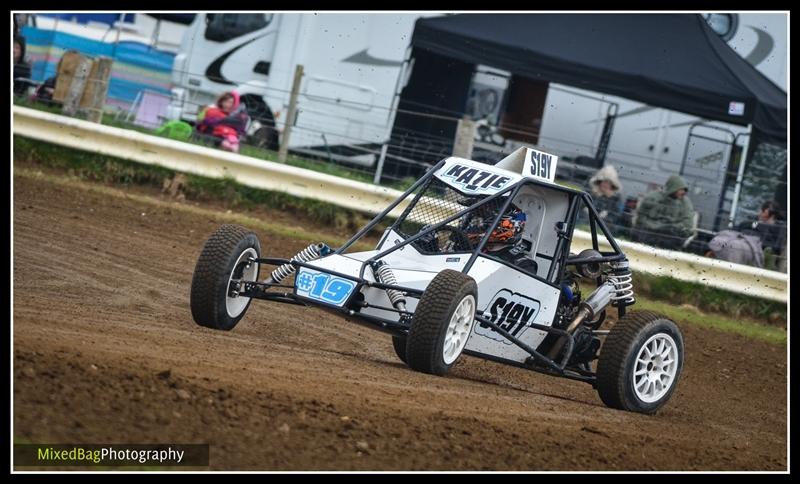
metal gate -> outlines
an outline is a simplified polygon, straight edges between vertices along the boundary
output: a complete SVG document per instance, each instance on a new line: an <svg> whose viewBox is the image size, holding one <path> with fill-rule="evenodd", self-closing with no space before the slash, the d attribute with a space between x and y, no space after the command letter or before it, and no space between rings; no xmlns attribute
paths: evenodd
<svg viewBox="0 0 800 484"><path fill-rule="evenodd" d="M732 152L737 140L737 135L728 129L696 123L690 126L689 132L680 171L680 175L689 186L689 197L695 210L699 214L698 227L706 230L717 231L725 218L725 207L729 213L737 173L729 170Z"/></svg>

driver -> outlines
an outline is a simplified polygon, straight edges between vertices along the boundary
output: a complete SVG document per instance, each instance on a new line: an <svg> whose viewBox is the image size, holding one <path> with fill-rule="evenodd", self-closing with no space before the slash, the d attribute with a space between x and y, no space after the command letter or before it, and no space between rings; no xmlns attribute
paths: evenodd
<svg viewBox="0 0 800 484"><path fill-rule="evenodd" d="M525 270L536 272L536 263L524 254L530 250L530 243L522 239L522 235L527 218L525 212L512 203L503 215L498 224L491 233L483 250L484 253L501 259ZM467 236L473 244L478 244L485 234L494 217L487 217L476 223L469 226L466 231Z"/></svg>

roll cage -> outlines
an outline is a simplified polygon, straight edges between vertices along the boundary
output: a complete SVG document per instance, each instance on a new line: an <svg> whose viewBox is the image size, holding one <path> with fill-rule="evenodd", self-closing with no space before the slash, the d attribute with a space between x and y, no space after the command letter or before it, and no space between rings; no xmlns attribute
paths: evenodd
<svg viewBox="0 0 800 484"><path fill-rule="evenodd" d="M405 234L397 230L417 205L424 202L425 187L448 159L442 159L423 176L340 247L331 252L341 255L388 217L391 212L410 198L410 203L384 233L377 247L381 247L392 229L404 238L390 247L380 250L362 262L357 276L326 270L331 275L356 282L355 296L365 287L401 291L409 297L420 298L424 290L365 279L365 271L386 256L427 236L460 218L489 204L495 204L499 208L482 238L471 250L458 252L471 254L461 272L467 273L480 255L512 267L510 263L483 252L493 228L497 226L506 210L523 188L530 185L560 192L568 196L567 215L553 226L557 239L553 259L545 277L514 267L530 276L559 289L567 267L590 263L610 263L626 261L625 256L595 209L589 194L563 186L524 177L495 193L481 197L476 202L455 211L435 222L426 225L415 234ZM243 281L237 295L294 304L307 305L311 304L350 317L356 322L399 336L407 334L413 313L395 308L372 305L358 297L351 297L345 305L339 307L298 297L295 290L281 293L281 289L294 289L293 286L250 281ZM520 365L538 371L595 384L595 375L591 372L566 368L575 344L573 335L556 327L530 323L530 327L566 338L566 351L561 361L557 362L532 348L483 316L476 315L476 319L531 355L530 364ZM592 246L600 255L589 257L569 256L578 211L585 207L588 211ZM270 265L290 265L297 269L304 267L314 269L315 265L300 261L277 258L258 258L250 261ZM398 321L360 313L360 308L371 307L397 313L399 317ZM602 233L613 250L605 252L600 251L598 232ZM618 305L621 317L624 313L625 304ZM596 282L598 287L604 282L598 275Z"/></svg>

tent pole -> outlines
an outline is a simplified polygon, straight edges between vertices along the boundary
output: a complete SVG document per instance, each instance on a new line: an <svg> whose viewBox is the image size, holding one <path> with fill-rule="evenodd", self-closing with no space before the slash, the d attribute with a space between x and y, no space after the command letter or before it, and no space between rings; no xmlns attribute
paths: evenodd
<svg viewBox="0 0 800 484"><path fill-rule="evenodd" d="M749 124L745 144L743 148L738 171L734 194L729 219L728 226L730 229L733 225L738 207L738 205L745 166L752 136L752 124Z"/></svg>
<svg viewBox="0 0 800 484"><path fill-rule="evenodd" d="M602 161L602 164L605 165L606 156L616 117L618 113L618 103L610 103L607 109L607 114L601 135L601 138L595 155L595 159Z"/></svg>
<svg viewBox="0 0 800 484"><path fill-rule="evenodd" d="M51 58L51 53L55 39L56 34L57 36L59 18L57 15L54 20L53 29L50 38L50 42L48 45L45 61L43 65L42 80L43 82L48 79L47 72L47 67L50 62ZM58 72L57 66L55 76Z"/></svg>
<svg viewBox="0 0 800 484"><path fill-rule="evenodd" d="M395 87L393 96L389 110L389 115L387 120L388 136L383 143L373 179L374 184L379 185L383 174L383 170L389 144L391 144L391 136L396 118L400 95L403 88L403 80L406 76L406 72L410 65L412 49L409 45L406 50L403 63L401 65Z"/></svg>

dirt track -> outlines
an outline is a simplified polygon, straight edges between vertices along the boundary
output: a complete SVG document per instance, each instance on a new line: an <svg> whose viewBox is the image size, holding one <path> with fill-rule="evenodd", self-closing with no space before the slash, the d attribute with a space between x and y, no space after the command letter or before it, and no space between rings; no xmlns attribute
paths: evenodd
<svg viewBox="0 0 800 484"><path fill-rule="evenodd" d="M395 357L389 337L312 309L255 301L244 320L231 332L219 332L195 326L189 313L188 296L194 264L206 237L225 221L222 214L187 212L181 204L164 201L145 202L92 190L74 183L57 183L23 173L14 176L14 309L14 437L31 442L68 443L210 443L211 469L272 470L440 470L786 470L786 348L682 324L687 352L683 377L674 397L656 417L607 409L589 385L550 377L465 356L446 378L411 372ZM259 233L266 256L290 256L308 243Z"/></svg>

